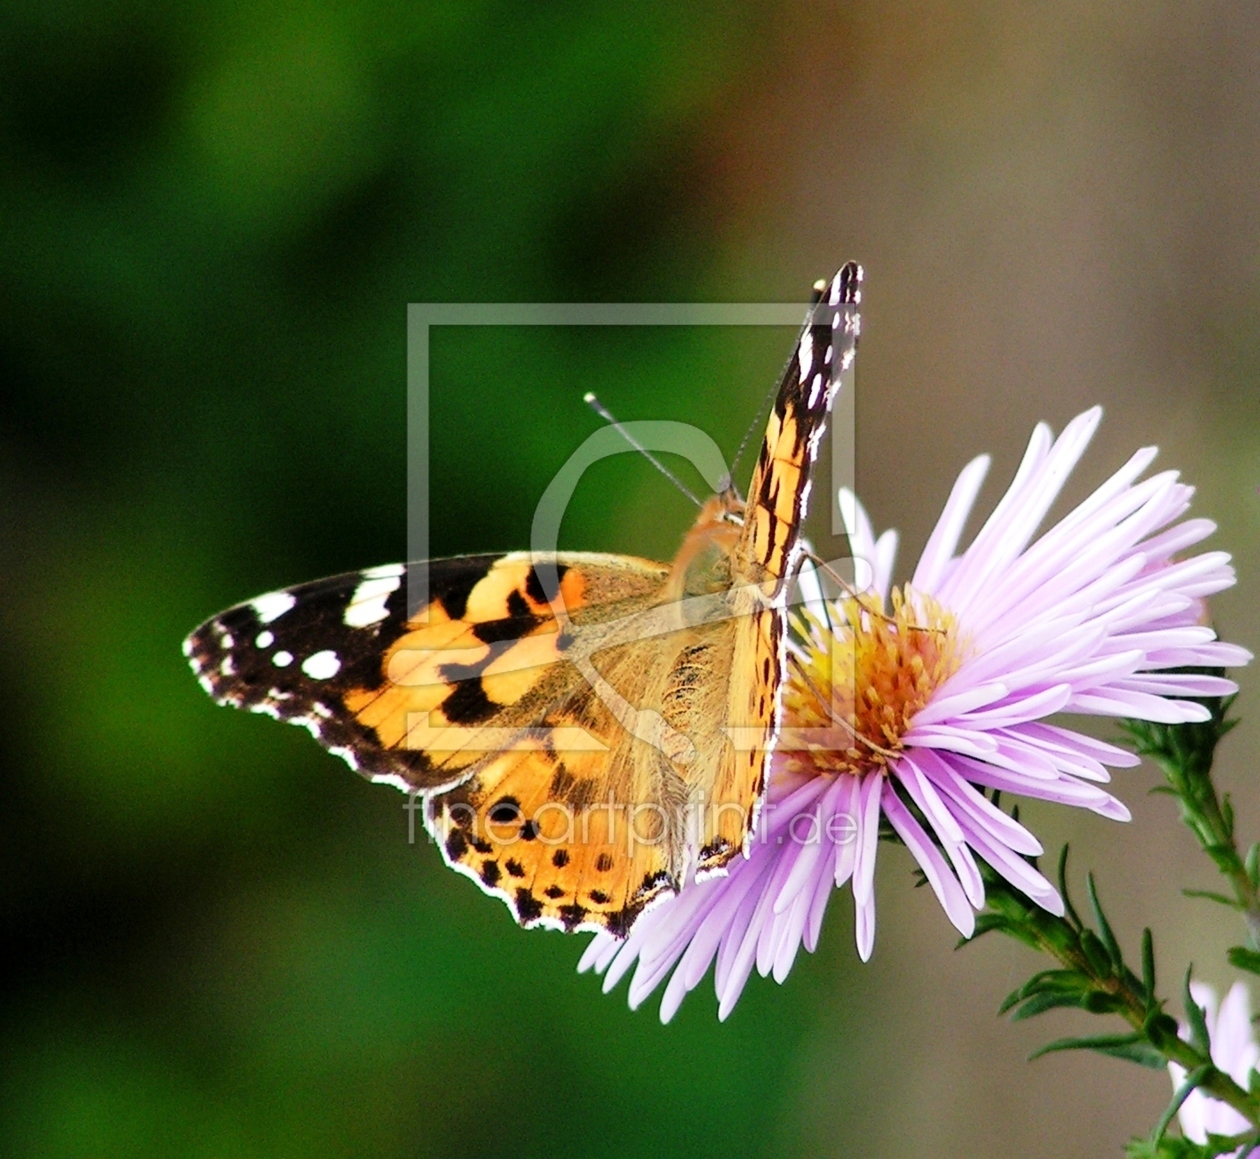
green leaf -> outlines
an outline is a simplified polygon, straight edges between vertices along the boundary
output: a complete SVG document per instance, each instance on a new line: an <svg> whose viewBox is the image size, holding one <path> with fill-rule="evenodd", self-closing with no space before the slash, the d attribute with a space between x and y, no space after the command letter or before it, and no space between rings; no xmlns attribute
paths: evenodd
<svg viewBox="0 0 1260 1159"><path fill-rule="evenodd" d="M1085 928L1080 935L1080 947L1098 977L1103 978L1110 978L1114 974L1113 961L1107 948L1100 939L1092 930Z"/></svg>
<svg viewBox="0 0 1260 1159"><path fill-rule="evenodd" d="M1153 940L1151 931L1148 927L1143 930L1141 950L1142 966L1142 977L1148 1009L1156 1002L1156 972L1153 948Z"/></svg>
<svg viewBox="0 0 1260 1159"><path fill-rule="evenodd" d="M1084 1009L1095 1014L1103 1014L1116 1013L1122 1011L1126 1005L1125 999L1120 995L1113 994L1099 990L1092 990L1086 994L1082 1004Z"/></svg>
<svg viewBox="0 0 1260 1159"><path fill-rule="evenodd" d="M1219 843L1203 844L1203 849L1221 872L1226 873L1232 872L1239 863L1237 853L1232 845Z"/></svg>
<svg viewBox="0 0 1260 1159"><path fill-rule="evenodd" d="M1011 1021L1021 1021L1035 1016L1051 1009L1064 1007L1077 1008L1086 1007L1090 994L1078 992L1048 992L1029 997L1011 1016Z"/></svg>
<svg viewBox="0 0 1260 1159"><path fill-rule="evenodd" d="M1005 932L1012 926L1011 920L1002 914L990 911L986 911L977 915L973 932L970 938L960 939L964 943L992 930L999 929Z"/></svg>
<svg viewBox="0 0 1260 1159"><path fill-rule="evenodd" d="M1191 1092L1197 1088L1214 1070L1211 1064L1203 1064L1190 1073L1179 1087L1152 1132L1152 1140L1157 1143L1162 1138L1173 1118Z"/></svg>
<svg viewBox="0 0 1260 1159"><path fill-rule="evenodd" d="M1234 899L1213 891L1188 888L1183 888L1181 892L1188 898L1199 898L1209 900L1235 910L1240 910L1244 908Z"/></svg>
<svg viewBox="0 0 1260 1159"><path fill-rule="evenodd" d="M1127 1034L1100 1035L1058 1039L1037 1049L1028 1056L1030 1061L1050 1053L1071 1050L1090 1050L1110 1056L1135 1062L1154 1069L1162 1069L1166 1064L1164 1057L1147 1042L1140 1031Z"/></svg>
<svg viewBox="0 0 1260 1159"><path fill-rule="evenodd" d="M1087 876L1087 888L1092 910L1098 929L1099 937L1111 961L1114 972L1123 970L1123 956L1111 926L1105 916L1098 897L1094 875L1091 871Z"/></svg>
<svg viewBox="0 0 1260 1159"><path fill-rule="evenodd" d="M1159 1010L1155 1010L1146 1017L1143 1029L1146 1036L1152 1044L1159 1048L1164 1048L1175 1042L1179 1036L1179 1028L1176 1020L1169 1015Z"/></svg>
<svg viewBox="0 0 1260 1159"><path fill-rule="evenodd" d="M1037 973L1019 989L1023 997L1049 989L1058 990L1088 988L1092 981L1089 975L1077 970L1069 969L1049 969Z"/></svg>
<svg viewBox="0 0 1260 1159"><path fill-rule="evenodd" d="M1038 973L1021 986L1006 996L999 1009L999 1015L1004 1014L1013 1007L1035 995L1050 993L1060 994L1065 993L1084 994L1091 987L1091 980L1079 971L1065 970L1046 970Z"/></svg>
<svg viewBox="0 0 1260 1159"><path fill-rule="evenodd" d="M1034 932L1025 928L1018 920L1013 919L1005 913L988 910L977 915L975 927L970 937L959 937L954 949L959 949L991 931L997 930L1024 943L1033 949L1041 949L1040 944ZM990 897L991 904L998 904Z"/></svg>
<svg viewBox="0 0 1260 1159"><path fill-rule="evenodd" d="M1058 879L1059 891L1065 905L1065 915L1068 922L1074 929L1079 930L1084 926L1071 900L1067 886L1066 871L1069 850L1069 846L1065 843L1061 851L1058 864Z"/></svg>
<svg viewBox="0 0 1260 1159"><path fill-rule="evenodd" d="M1260 975L1260 952L1241 946L1234 946L1229 949L1227 954L1230 964L1236 968Z"/></svg>
<svg viewBox="0 0 1260 1159"><path fill-rule="evenodd" d="M1201 1055L1210 1057L1210 1038L1206 1024L1203 1010L1195 1001L1190 990L1192 966L1187 968L1183 986L1183 1001L1190 1033L1190 1043Z"/></svg>
<svg viewBox="0 0 1260 1159"><path fill-rule="evenodd" d="M1253 888L1260 888L1260 843L1252 843L1245 858L1245 870Z"/></svg>

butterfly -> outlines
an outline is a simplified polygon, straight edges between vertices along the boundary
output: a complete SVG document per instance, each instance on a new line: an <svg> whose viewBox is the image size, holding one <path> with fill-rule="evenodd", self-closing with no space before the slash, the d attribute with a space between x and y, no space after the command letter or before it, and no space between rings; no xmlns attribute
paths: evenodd
<svg viewBox="0 0 1260 1159"><path fill-rule="evenodd" d="M521 925L604 930L623 937L644 908L677 892L685 880L721 874L751 843L780 725L780 686L784 677L787 586L801 557L810 474L842 372L853 363L860 327L861 267L849 262L830 281L815 284L810 311L781 379L745 500L730 485L706 502L671 564L615 554L510 552L377 567L261 595L209 619L186 638L183 650L202 686L218 702L297 724L371 781L393 784L423 803L425 825L450 865L505 901ZM423 603L407 606L412 590L425 592Z"/></svg>

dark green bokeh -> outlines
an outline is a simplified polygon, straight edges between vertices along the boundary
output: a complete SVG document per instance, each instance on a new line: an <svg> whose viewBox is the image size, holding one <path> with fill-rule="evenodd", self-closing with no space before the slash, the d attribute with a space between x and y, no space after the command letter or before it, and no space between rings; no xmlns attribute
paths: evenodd
<svg viewBox="0 0 1260 1159"><path fill-rule="evenodd" d="M399 794L367 786L296 731L215 709L190 677L177 647L185 631L219 607L271 587L401 557L405 547L405 304L410 300L568 300L696 297L711 243L696 225L688 164L709 107L745 61L757 29L731 21L721 7L592 9L481 4L158 8L97 4L10 11L3 19L3 280L5 651L3 922L7 940L0 1151L34 1155L660 1155L722 1145L755 1152L770 1132L813 990L836 976L835 957L802 964L789 990L755 985L730 1026L717 1026L710 990L667 1030L574 973L580 940L515 930L504 909L446 870L424 840L410 848ZM436 334L433 346L434 554L523 546L541 488L597 420L579 401L592 384L626 415L701 421L732 450L783 356L787 337L493 332ZM638 463L601 466L565 522L565 540L591 547L668 554L691 518L687 504ZM658 518L638 525L646 493Z"/></svg>

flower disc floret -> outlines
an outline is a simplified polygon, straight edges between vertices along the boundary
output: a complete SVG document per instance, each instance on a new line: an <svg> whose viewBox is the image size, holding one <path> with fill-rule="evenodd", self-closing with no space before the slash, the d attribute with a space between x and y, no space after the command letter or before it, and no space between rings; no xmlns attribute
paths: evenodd
<svg viewBox="0 0 1260 1159"><path fill-rule="evenodd" d="M793 650L792 666L784 692L784 716L792 724L781 740L788 770L809 775L886 773L903 748L903 738L934 693L960 666L961 654L954 620L931 596L908 588L892 590L889 614L873 594L857 593L825 606L822 616L806 608L797 615L796 630L802 643Z"/></svg>

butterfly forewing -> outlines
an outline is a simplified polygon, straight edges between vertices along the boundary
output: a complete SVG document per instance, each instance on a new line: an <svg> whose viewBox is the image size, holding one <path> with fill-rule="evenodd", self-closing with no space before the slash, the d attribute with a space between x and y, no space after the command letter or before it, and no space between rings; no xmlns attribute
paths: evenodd
<svg viewBox="0 0 1260 1159"><path fill-rule="evenodd" d="M786 635L785 588L802 548L801 525L807 513L811 471L843 372L852 364L860 329L861 267L849 262L829 283L816 286L810 315L781 379L749 488L742 533L732 559L732 613L736 628L728 688L728 733L731 743L724 752L714 782L712 807L704 813L696 872L702 877L719 871L753 839L758 806L763 796L779 725L779 707Z"/></svg>

